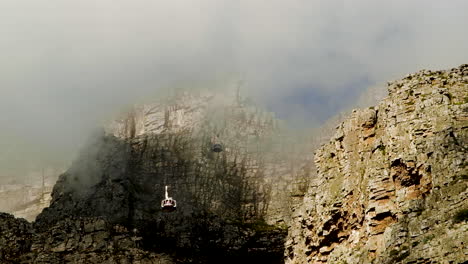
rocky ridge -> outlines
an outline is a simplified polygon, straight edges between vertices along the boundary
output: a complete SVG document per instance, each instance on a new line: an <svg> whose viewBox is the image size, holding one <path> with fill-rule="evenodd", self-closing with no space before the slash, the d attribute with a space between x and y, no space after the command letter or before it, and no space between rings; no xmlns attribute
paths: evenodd
<svg viewBox="0 0 468 264"><path fill-rule="evenodd" d="M315 154L315 163L318 169L316 178L312 180L302 205L293 208L293 223L289 230L285 255L288 263L462 263L468 259L468 227L466 216L468 205L467 175L468 125L468 64L446 71L422 71L388 85L389 95L378 106L354 111L349 118L339 125L335 134L328 143L322 146Z"/></svg>
<svg viewBox="0 0 468 264"><path fill-rule="evenodd" d="M101 218L65 218L52 225L46 230L41 231L32 224L20 219L15 219L12 215L1 213L0 218L0 230L2 234L0 246L0 263L167 263L175 263L170 256L146 251L139 247L139 242L142 238L135 233L120 225L113 225Z"/></svg>
<svg viewBox="0 0 468 264"><path fill-rule="evenodd" d="M104 134L98 136L86 147L70 169L61 176L54 187L51 205L42 212L28 230L33 234L32 244L29 251L4 261L31 263L60 263L64 262L89 263L111 263L120 262L143 263L220 263L234 263L257 260L266 263L282 263L290 203L288 188L299 190L302 184L289 184L297 177L307 178L307 170L297 163L305 161L304 156L296 160L291 154L297 153L287 137L282 135L278 122L270 115L238 99L226 104L225 98L209 93L196 94L182 93L162 102L138 106L108 127ZM160 202L163 198L165 185L170 185L170 195L177 200L178 210L172 213L161 213ZM221 143L225 150L217 154L210 150L213 143ZM19 239L24 238L23 234L17 234ZM115 229L128 230L118 233Z"/></svg>
<svg viewBox="0 0 468 264"><path fill-rule="evenodd" d="M468 115L468 64L448 71L422 71L388 85L389 95L376 107L353 111L352 116L340 125L332 139L317 151L314 164L280 128L281 124L269 114L261 111L237 97L225 97L211 93L181 93L164 102L137 106L106 129L105 133L96 137L54 187L51 205L40 214L33 224L6 214L0 214L0 263L13 263L283 263L283 253L287 263L461 263L467 259L467 169L466 162ZM178 211L164 215L159 208L165 184L170 186L170 193L178 202ZM224 152L214 153L210 149L213 143L222 143Z"/></svg>

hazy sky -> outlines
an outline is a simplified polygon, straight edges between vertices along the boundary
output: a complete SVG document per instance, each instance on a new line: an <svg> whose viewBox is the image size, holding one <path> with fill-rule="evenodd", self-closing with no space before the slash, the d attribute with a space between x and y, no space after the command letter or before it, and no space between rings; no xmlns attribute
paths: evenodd
<svg viewBox="0 0 468 264"><path fill-rule="evenodd" d="M368 0L189 0L0 0L0 176L5 175L6 167L11 172L29 156L59 156L78 147L94 126L124 105L131 104L148 95L155 95L160 88L195 82L210 82L231 76L245 80L245 88L255 98L283 117L302 116L312 123L324 120L345 105L351 104L367 86L397 78L423 68L438 69L450 68L468 62L468 15L468 0L394 0L390 1Z"/></svg>

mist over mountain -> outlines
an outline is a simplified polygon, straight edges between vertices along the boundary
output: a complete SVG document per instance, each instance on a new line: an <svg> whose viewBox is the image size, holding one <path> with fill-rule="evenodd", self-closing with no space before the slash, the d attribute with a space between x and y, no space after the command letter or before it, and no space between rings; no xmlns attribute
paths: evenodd
<svg viewBox="0 0 468 264"><path fill-rule="evenodd" d="M17 1L6 0L0 2L0 125L0 174L1 178L24 177L41 167L67 164L76 156L77 150L95 129L126 108L140 102L161 98L162 93L170 93L176 88L201 88L223 89L227 87L236 87L239 80L243 81L240 92L297 127L316 127L337 113L354 105L367 89L398 76L424 68L447 68L467 62L468 35L464 34L468 25L468 3L462 0L440 1L401 1L381 2L367 0L353 1L289 1L271 0L219 1L212 0L190 1L57 1Z"/></svg>

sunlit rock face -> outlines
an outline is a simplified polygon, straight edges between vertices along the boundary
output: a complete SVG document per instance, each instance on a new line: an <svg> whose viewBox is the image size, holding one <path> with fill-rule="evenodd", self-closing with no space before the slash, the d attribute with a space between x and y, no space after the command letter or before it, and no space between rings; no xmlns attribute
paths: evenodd
<svg viewBox="0 0 468 264"><path fill-rule="evenodd" d="M308 156L300 155L292 138L285 135L279 123L271 114L262 111L242 99L208 92L195 94L183 92L160 102L138 106L108 126L104 134L99 136L86 147L70 169L61 176L54 188L51 205L38 216L36 223L37 232L43 233L52 228L61 229L57 224L71 218L103 219L111 229L122 225L138 240L137 248L150 253L165 254L177 263L235 263L258 260L262 263L283 263L284 241L290 219L291 192L299 193L309 172L305 164ZM165 185L169 186L169 195L177 201L177 211L170 213L160 211ZM59 248L65 255L75 250L66 246L69 240L65 234L63 238L47 240L51 248ZM212 151L213 144L222 144L223 152ZM87 234L78 234L73 240L82 241ZM103 239L108 242L113 239L109 236Z"/></svg>
<svg viewBox="0 0 468 264"><path fill-rule="evenodd" d="M311 183L301 206L294 208L292 226L289 231L285 255L288 263L460 263L468 260L468 226L466 217L468 208L467 174L468 126L468 64L446 71L423 71L407 76L403 79L389 84L388 89L389 94L378 106L354 111L348 119L338 126L335 134L328 143L322 146L315 155L318 176Z"/></svg>

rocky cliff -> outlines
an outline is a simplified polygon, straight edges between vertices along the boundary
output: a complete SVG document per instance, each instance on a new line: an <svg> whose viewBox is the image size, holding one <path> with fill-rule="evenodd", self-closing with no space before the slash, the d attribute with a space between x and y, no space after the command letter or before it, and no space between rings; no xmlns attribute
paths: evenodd
<svg viewBox="0 0 468 264"><path fill-rule="evenodd" d="M90 142L69 170L61 176L54 187L51 205L38 216L35 223L26 229L33 239L25 239L25 234L18 232L8 241L31 241L24 254L4 255L3 261L58 263L70 261L80 263L128 262L171 263L236 263L256 260L265 263L282 263L287 225L290 221L290 191L300 190L307 175L306 156L299 155L295 144L284 133L278 121L270 114L260 110L241 99L209 92L193 93L181 92L159 102L137 106L106 128L105 132ZM172 197L177 200L177 211L170 213L162 212L160 206L166 184ZM221 144L224 150L218 153L211 150L213 144ZM7 216L3 216L9 224L15 222Z"/></svg>
<svg viewBox="0 0 468 264"><path fill-rule="evenodd" d="M468 226L467 222L468 202L467 178L468 172L467 160L468 140L468 65L445 71L422 71L388 85L388 97L375 107L354 111L349 118L339 125L334 136L315 153L317 176L312 180L302 204L293 209L293 223L289 231L285 255L288 263L461 263L468 260Z"/></svg>
<svg viewBox="0 0 468 264"><path fill-rule="evenodd" d="M468 139L468 64L446 71L422 71L388 85L389 94L378 106L356 111L337 128L333 137L316 151L314 163L308 154L320 138L309 144L296 141L271 114L261 111L240 97L210 92L189 93L181 91L159 102L135 106L91 141L71 167L59 179L53 189L51 203L32 224L7 214L0 214L0 263L285 263L400 263L462 263L468 259L467 143ZM164 213L160 207L165 185L178 204L176 212ZM213 144L222 144L223 152L212 152Z"/></svg>

